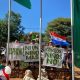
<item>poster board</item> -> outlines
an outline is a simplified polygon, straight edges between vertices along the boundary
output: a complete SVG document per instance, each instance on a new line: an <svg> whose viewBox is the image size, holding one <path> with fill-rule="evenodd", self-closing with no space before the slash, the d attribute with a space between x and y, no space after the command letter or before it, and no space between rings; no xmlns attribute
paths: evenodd
<svg viewBox="0 0 80 80"><path fill-rule="evenodd" d="M22 60L20 61L24 60L23 56L24 52L23 50L24 44L19 44L13 43L9 43L9 60L11 61L18 60Z"/></svg>
<svg viewBox="0 0 80 80"><path fill-rule="evenodd" d="M32 45L34 44L29 44L24 46L24 50L25 60L23 61L28 62L34 62L39 61L39 45L37 44Z"/></svg>
<svg viewBox="0 0 80 80"><path fill-rule="evenodd" d="M39 61L39 45L37 44L26 44L22 43L24 44L20 43L16 44L17 43L10 43L9 46L9 60L13 61L14 60L19 60L27 62L32 62Z"/></svg>
<svg viewBox="0 0 80 80"><path fill-rule="evenodd" d="M45 56L43 62L44 67L45 66L49 66L53 67L62 68L62 62L63 56L62 58L63 54L63 49L61 48L55 48L50 46L46 46L44 49Z"/></svg>

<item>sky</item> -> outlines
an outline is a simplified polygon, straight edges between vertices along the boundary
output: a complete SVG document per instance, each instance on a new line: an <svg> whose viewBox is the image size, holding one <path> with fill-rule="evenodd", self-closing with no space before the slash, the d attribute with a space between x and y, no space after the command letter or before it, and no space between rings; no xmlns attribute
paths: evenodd
<svg viewBox="0 0 80 80"><path fill-rule="evenodd" d="M26 8L21 5L17 3L13 0L12 0L11 9L13 11L16 13L18 13L22 16L21 20L22 18L21 25L25 28L24 32L26 33L31 32L40 32L40 0L30 0L31 2L32 8L30 9ZM71 15L70 10L70 0L42 0L42 32L46 32L45 31L49 22L57 18L61 17L66 18L70 18L70 13ZM0 19L2 19L6 16L5 15L8 11L8 0L0 0Z"/></svg>

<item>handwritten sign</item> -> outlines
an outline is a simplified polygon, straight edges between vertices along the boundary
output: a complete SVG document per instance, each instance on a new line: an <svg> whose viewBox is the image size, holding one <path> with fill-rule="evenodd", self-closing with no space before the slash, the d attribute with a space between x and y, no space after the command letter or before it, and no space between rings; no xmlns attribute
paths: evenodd
<svg viewBox="0 0 80 80"><path fill-rule="evenodd" d="M62 57L63 49L59 48L55 48L50 46L46 46L44 50L45 56L43 63L44 66L49 66L53 67L62 68Z"/></svg>
<svg viewBox="0 0 80 80"><path fill-rule="evenodd" d="M24 44L18 43L20 44L10 43L9 46L9 60L22 60L26 62L32 62L39 61L39 45L37 44Z"/></svg>
<svg viewBox="0 0 80 80"><path fill-rule="evenodd" d="M25 62L30 62L39 61L39 46L34 44L35 45L27 44L29 45L25 45L24 47L25 51L24 49L25 52L24 53L26 56Z"/></svg>

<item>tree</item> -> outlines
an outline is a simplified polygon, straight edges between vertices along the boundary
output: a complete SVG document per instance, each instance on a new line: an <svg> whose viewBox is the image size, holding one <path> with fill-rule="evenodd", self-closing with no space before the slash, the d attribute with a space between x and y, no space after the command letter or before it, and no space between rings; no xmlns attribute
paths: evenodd
<svg viewBox="0 0 80 80"><path fill-rule="evenodd" d="M43 42L48 43L50 41L50 37L49 33L43 33L42 36L42 40Z"/></svg>
<svg viewBox="0 0 80 80"><path fill-rule="evenodd" d="M11 20L10 27L10 42L17 40L21 41L20 40L22 35L24 35L24 28L25 27L21 26L21 18L20 14L19 14L12 12L11 13L11 18L10 22ZM8 29L8 14L6 14L5 18L2 20L0 20L0 43L1 41L0 45L2 45L3 42L6 46L7 41Z"/></svg>
<svg viewBox="0 0 80 80"><path fill-rule="evenodd" d="M71 33L71 25L70 18L58 18L54 20L50 22L49 21L46 31L46 35L49 35L49 32L52 31L56 32L57 33L70 39ZM49 38L49 37L48 36L48 38Z"/></svg>
<svg viewBox="0 0 80 80"><path fill-rule="evenodd" d="M2 20L0 20L0 48L2 44L3 46L7 45L5 44L7 40L7 30L6 21Z"/></svg>
<svg viewBox="0 0 80 80"><path fill-rule="evenodd" d="M39 32L29 32L31 33L27 33L25 36L25 41L30 41L28 42L35 41L37 43L39 43ZM43 32L41 35L41 40L43 43L45 35Z"/></svg>
<svg viewBox="0 0 80 80"><path fill-rule="evenodd" d="M26 34L26 39L30 41L30 42L33 41L39 42L39 33L37 32L31 32Z"/></svg>
<svg viewBox="0 0 80 80"><path fill-rule="evenodd" d="M11 28L10 31L10 41L13 41L17 39L18 40L20 40L20 38L24 33L24 28L25 27L21 26L21 15L17 13L11 12L11 20L9 21L11 21L10 25L11 23L10 28ZM7 19L8 21L8 13L5 18L5 21L8 22Z"/></svg>

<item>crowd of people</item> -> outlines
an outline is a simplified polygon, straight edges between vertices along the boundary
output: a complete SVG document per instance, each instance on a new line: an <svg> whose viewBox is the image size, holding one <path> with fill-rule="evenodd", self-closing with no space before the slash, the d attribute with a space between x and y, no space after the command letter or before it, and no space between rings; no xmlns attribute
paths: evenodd
<svg viewBox="0 0 80 80"><path fill-rule="evenodd" d="M32 74L32 71L31 70L27 70L25 71L25 75L23 79L24 80L35 80ZM38 76L37 80L41 80L39 79L44 80L49 80L48 77L47 73L45 69L41 69L41 79L39 75Z"/></svg>
<svg viewBox="0 0 80 80"><path fill-rule="evenodd" d="M6 62L4 59L0 65L0 80L10 80L11 68L12 67L8 65L7 67ZM32 74L32 71L28 69L28 70L25 71L25 74L22 80L35 80ZM41 69L41 80L49 80L48 77L47 73L45 69ZM40 77L39 74L37 80L40 80Z"/></svg>
<svg viewBox="0 0 80 80"><path fill-rule="evenodd" d="M11 73L11 67L9 64L7 67L6 62L4 59L0 64L0 80L9 80L9 76ZM65 50L63 54L64 54L62 64L62 68L67 68L71 70L72 70L72 55L71 50L67 50L69 49ZM27 70L26 69L25 74L23 78L23 80L35 80L32 74L32 71L31 70ZM48 78L47 71L45 69L41 69L41 76L41 80L50 80ZM51 44L53 43L49 42L50 43L45 45L55 47L59 47L61 46L56 46ZM35 44L35 41L30 42L33 44ZM39 74L37 80L39 80L40 78ZM43 50L40 52L44 53ZM41 46L43 47L45 46ZM42 48L42 49L43 49L44 48ZM64 47L64 49L65 49L65 48Z"/></svg>

